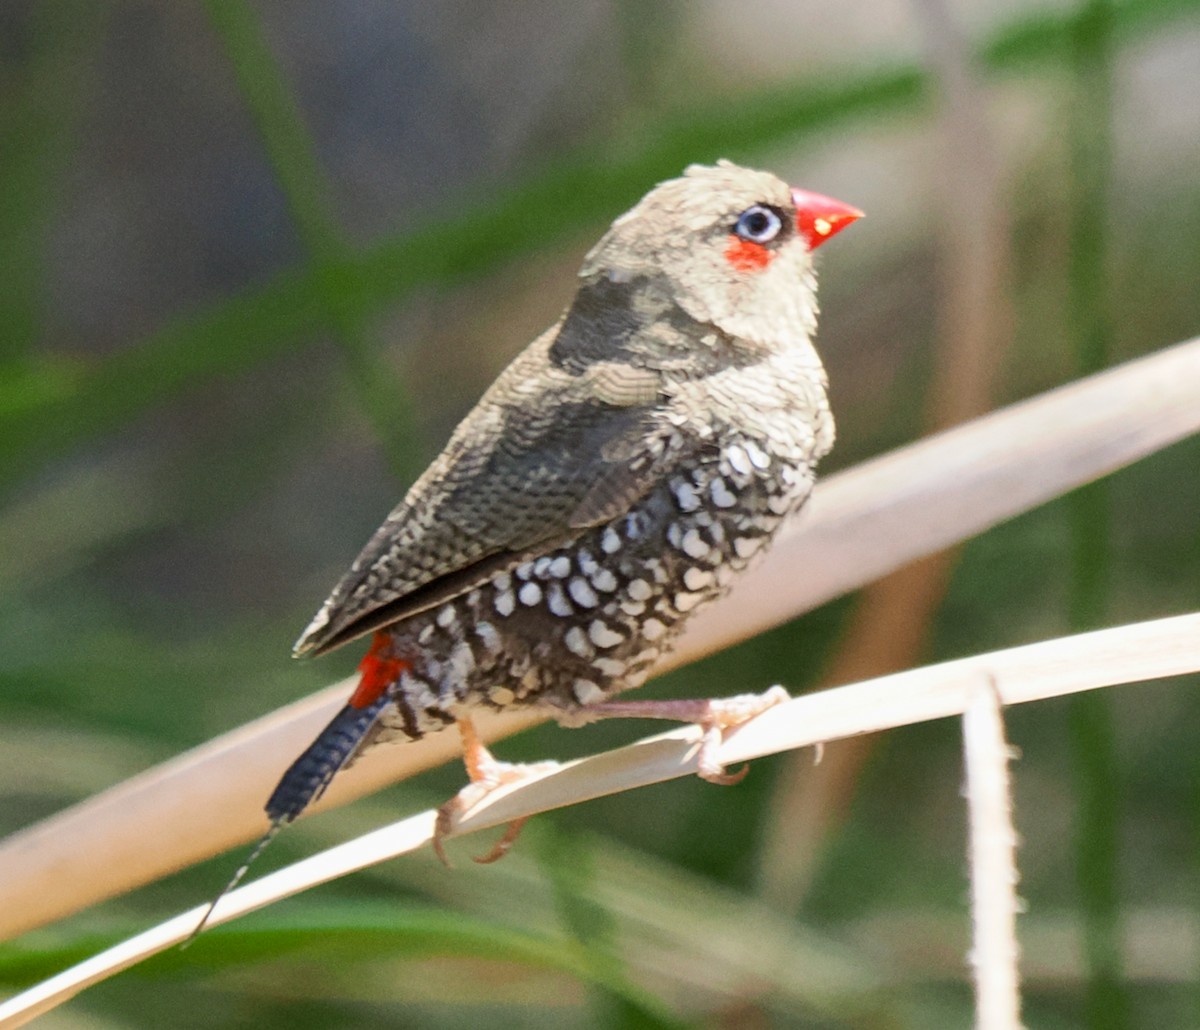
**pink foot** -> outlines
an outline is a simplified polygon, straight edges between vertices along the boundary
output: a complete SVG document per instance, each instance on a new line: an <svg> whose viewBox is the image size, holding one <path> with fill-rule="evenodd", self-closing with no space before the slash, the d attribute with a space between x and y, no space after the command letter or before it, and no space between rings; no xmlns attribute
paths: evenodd
<svg viewBox="0 0 1200 1030"><path fill-rule="evenodd" d="M699 776L709 782L724 785L739 783L748 772L748 765L732 774L725 771L717 756L727 734L767 710L789 700L788 692L782 686L775 686L761 694L744 694L722 699L601 701L581 707L569 713L567 722L582 723L608 718L654 718L695 724L704 732L697 759Z"/></svg>
<svg viewBox="0 0 1200 1030"><path fill-rule="evenodd" d="M467 812L497 788L518 781L555 763L516 764L498 761L480 740L471 720L461 716L456 722L464 744L464 760L470 781L458 794L438 809L432 845L436 855L446 866L450 865L444 849L444 840L452 830L455 819ZM497 861L507 853L515 843L528 817L524 817L509 824L504 834L487 854L474 858L477 863L485 864Z"/></svg>

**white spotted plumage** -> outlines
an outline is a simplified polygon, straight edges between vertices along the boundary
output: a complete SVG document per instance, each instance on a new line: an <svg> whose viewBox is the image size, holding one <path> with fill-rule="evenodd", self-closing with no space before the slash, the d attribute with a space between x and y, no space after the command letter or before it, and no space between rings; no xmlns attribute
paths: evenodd
<svg viewBox="0 0 1200 1030"><path fill-rule="evenodd" d="M343 713L288 772L267 808L275 820L292 819L340 766L379 739L420 736L451 724L473 705L542 704L567 712L644 681L694 610L718 596L809 494L816 464L834 442L823 369L811 341L816 323L815 281L800 195L774 176L722 162L662 183L611 227L582 263L577 295L560 320L519 355L457 429L448 445L381 527L298 640L297 653L320 653L364 633L376 632L355 703L363 714ZM757 251L737 234L742 214L757 204L775 212L780 232Z"/></svg>

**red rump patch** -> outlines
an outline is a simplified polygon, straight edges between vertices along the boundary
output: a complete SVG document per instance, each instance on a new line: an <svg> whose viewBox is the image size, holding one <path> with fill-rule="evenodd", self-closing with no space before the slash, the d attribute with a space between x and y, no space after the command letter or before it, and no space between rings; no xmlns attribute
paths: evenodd
<svg viewBox="0 0 1200 1030"><path fill-rule="evenodd" d="M403 672L411 668L410 663L391 654L392 639L385 631L376 631L370 648L359 664L360 681L349 701L350 706L361 709L369 706L381 697Z"/></svg>
<svg viewBox="0 0 1200 1030"><path fill-rule="evenodd" d="M751 272L760 270L766 266L775 255L763 245L730 234L729 243L724 253L726 259L734 269L740 272Z"/></svg>

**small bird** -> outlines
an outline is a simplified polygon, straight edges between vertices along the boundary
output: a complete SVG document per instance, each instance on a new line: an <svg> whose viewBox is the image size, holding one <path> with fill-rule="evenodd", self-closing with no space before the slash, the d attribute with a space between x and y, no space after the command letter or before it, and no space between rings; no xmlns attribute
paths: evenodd
<svg viewBox="0 0 1200 1030"><path fill-rule="evenodd" d="M818 316L812 251L863 213L841 202L789 186L773 175L721 161L659 184L614 223L583 260L576 295L559 320L515 358L456 429L448 444L379 528L296 642L295 656L320 655L361 636L374 634L350 701L285 773L265 807L274 831L296 818L349 762L383 740L414 740L456 724L463 732L468 771L486 789L505 774L474 736L469 713L481 708L543 707L566 723L629 715L696 721L710 731L700 757L700 774L717 782L732 782L714 758L721 730L756 712L743 698L715 701L613 701L613 696L644 681L695 610L719 596L737 573L762 553L782 521L808 499L817 463L835 441L824 370L812 342Z"/></svg>

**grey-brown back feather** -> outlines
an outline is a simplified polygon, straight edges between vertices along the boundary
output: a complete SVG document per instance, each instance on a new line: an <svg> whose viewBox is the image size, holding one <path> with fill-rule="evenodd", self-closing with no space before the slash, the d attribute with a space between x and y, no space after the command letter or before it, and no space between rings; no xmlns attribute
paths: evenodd
<svg viewBox="0 0 1200 1030"><path fill-rule="evenodd" d="M682 178L663 183L614 224L584 261L579 291L562 319L517 356L458 427L446 447L368 543L295 645L295 654L319 654L380 627L428 609L623 513L662 479L668 467L691 459L706 446L707 400L696 382L742 365L757 363L775 344L812 351L808 338L815 312L806 252L777 274L793 277L787 288L755 291L755 283L736 281L719 254L741 208L756 201L790 205L789 189L775 177L723 163L711 168L691 167ZM744 331L739 321L749 310L768 331L769 346ZM774 298L782 295L787 302L773 311Z"/></svg>
<svg viewBox="0 0 1200 1030"><path fill-rule="evenodd" d="M665 443L652 415L660 403L659 390L648 391L646 378L633 378L625 392L608 377L589 375L586 360L570 373L549 359L550 346L560 336L561 322L514 361L456 430L448 446L376 532L297 644L296 654L320 654L379 627L437 605L523 561L627 510L661 478Z"/></svg>

